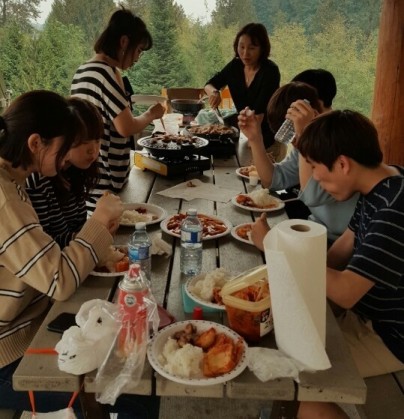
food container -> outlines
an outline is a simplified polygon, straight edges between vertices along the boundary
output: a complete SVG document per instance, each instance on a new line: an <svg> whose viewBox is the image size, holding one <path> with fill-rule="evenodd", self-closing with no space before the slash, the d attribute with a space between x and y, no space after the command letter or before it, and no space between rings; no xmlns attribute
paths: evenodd
<svg viewBox="0 0 404 419"><path fill-rule="evenodd" d="M221 291L222 300L225 305L226 310L230 327L250 342L257 342L265 335L273 329L273 320L272 316L267 271L266 265L262 265L239 275L224 286Z"/></svg>
<svg viewBox="0 0 404 419"><path fill-rule="evenodd" d="M184 114L189 114L195 116L197 115L200 110L204 107L204 103L199 100L193 99L172 99L170 102L172 109L177 112Z"/></svg>

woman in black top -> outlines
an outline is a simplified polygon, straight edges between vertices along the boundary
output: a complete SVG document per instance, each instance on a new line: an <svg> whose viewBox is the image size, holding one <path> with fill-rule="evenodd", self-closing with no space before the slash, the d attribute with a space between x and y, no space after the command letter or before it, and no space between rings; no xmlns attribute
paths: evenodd
<svg viewBox="0 0 404 419"><path fill-rule="evenodd" d="M266 28L260 23L249 23L238 32L233 45L235 56L224 68L208 81L205 87L205 91L209 97L209 103L212 108L218 107L221 101L220 89L227 85L238 113L247 106L263 118L261 127L266 148L270 147L274 142L274 135L267 124L266 111L269 100L280 84L280 73L278 67L272 60L268 59L271 47Z"/></svg>

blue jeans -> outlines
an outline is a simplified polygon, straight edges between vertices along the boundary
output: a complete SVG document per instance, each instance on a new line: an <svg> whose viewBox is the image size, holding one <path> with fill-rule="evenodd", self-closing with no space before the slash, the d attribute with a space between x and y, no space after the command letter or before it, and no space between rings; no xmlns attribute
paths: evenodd
<svg viewBox="0 0 404 419"><path fill-rule="evenodd" d="M110 412L118 413L118 419L158 419L159 413L160 398L156 396L121 395L117 400L114 406L107 406ZM10 409L18 411L32 410L29 401L28 392L24 391L14 391L12 387L12 377L20 361L20 359L0 369L0 408L5 409ZM36 409L39 412L47 412L60 410L66 408L72 396L72 392L47 392L37 391L34 393ZM73 406L76 416L80 419L83 417L81 411L79 399L77 398Z"/></svg>

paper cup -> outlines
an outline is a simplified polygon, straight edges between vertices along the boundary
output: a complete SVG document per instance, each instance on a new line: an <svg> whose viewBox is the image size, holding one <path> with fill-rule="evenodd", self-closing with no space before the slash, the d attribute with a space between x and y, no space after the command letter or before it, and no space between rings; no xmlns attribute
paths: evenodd
<svg viewBox="0 0 404 419"><path fill-rule="evenodd" d="M249 184L252 186L256 186L258 184L259 178L258 176L251 176L250 174L249 179Z"/></svg>

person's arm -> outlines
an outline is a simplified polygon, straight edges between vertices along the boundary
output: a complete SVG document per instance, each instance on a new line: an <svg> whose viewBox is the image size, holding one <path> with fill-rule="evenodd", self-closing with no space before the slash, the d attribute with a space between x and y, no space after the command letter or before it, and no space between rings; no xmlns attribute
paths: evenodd
<svg viewBox="0 0 404 419"><path fill-rule="evenodd" d="M208 96L209 102L209 104L212 108L216 108L220 105L221 101L221 96L220 92L216 87L211 84L207 84L204 88L205 91Z"/></svg>
<svg viewBox="0 0 404 419"><path fill-rule="evenodd" d="M209 104L212 108L216 108L221 104L221 99L220 90L228 84L229 77L234 73L234 60L232 60L221 70L215 74L212 78L207 81L204 87L204 89L209 98Z"/></svg>
<svg viewBox="0 0 404 419"><path fill-rule="evenodd" d="M347 265L352 256L354 247L354 232L348 227L343 234L336 240L330 248L327 253L327 266L333 269L340 270L344 269Z"/></svg>
<svg viewBox="0 0 404 419"><path fill-rule="evenodd" d="M272 183L272 178L274 169L274 165L272 161L268 156L265 148L261 130L261 125L262 117L254 114L256 113L246 108L239 113L238 120L240 129L247 138L250 145L254 164L260 177L262 186L266 188L270 187Z"/></svg>
<svg viewBox="0 0 404 419"><path fill-rule="evenodd" d="M295 132L294 145L297 146L299 138L307 125L314 119L317 113L310 105L303 100L298 100L293 102L287 111L286 118L293 122ZM299 154L299 172L300 188L304 189L308 181L312 175L312 169L310 164Z"/></svg>
<svg viewBox="0 0 404 419"><path fill-rule="evenodd" d="M148 110L139 116L135 117L132 114L129 106L122 110L113 120L114 125L117 131L121 136L126 137L134 134L139 133L150 124L153 120L161 118L164 115L165 109L159 102L148 109Z"/></svg>
<svg viewBox="0 0 404 419"><path fill-rule="evenodd" d="M56 300L63 301L72 295L100 259L104 258L108 248L114 241L107 229L110 221L119 217L122 212L122 204L119 198L111 194L100 199L93 216L85 223L83 227L73 240L62 251L52 238L43 231L34 209L28 200L23 202L19 196L10 200L1 208L0 215L2 219L7 219L7 223L0 230L0 242L8 244L1 256L0 269L7 278L12 274L27 285Z"/></svg>
<svg viewBox="0 0 404 419"><path fill-rule="evenodd" d="M349 309L353 307L375 284L374 282L358 274L348 270L340 271L331 268L327 268L326 290L326 294L328 298L342 308Z"/></svg>

